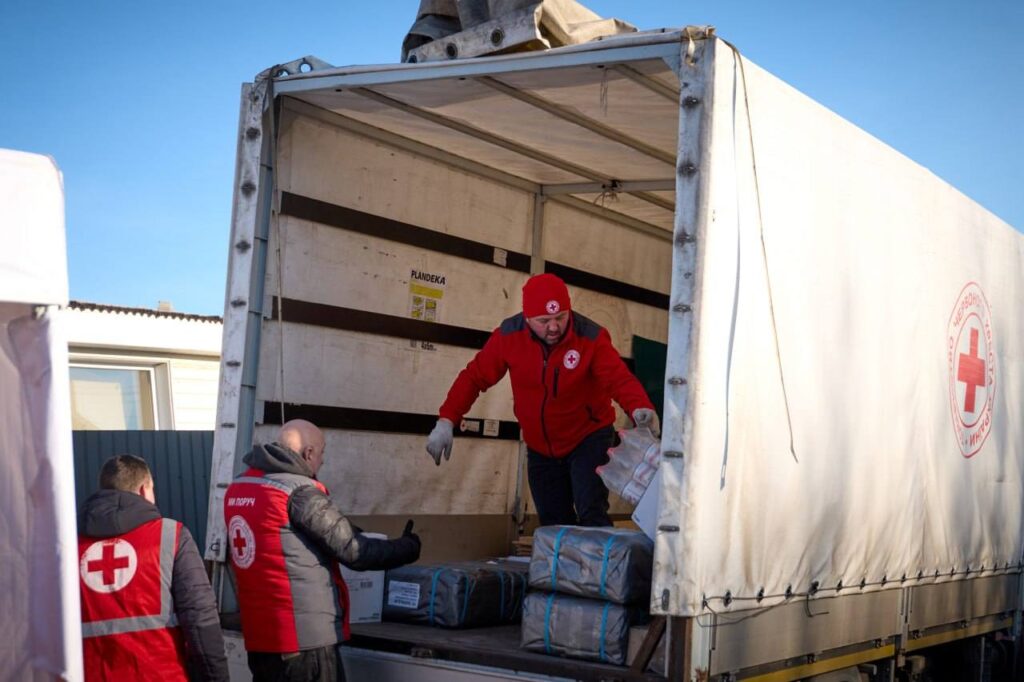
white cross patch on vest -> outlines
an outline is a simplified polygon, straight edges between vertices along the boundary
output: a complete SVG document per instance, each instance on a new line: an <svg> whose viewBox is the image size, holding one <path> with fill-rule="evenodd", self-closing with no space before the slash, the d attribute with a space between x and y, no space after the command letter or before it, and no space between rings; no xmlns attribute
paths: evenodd
<svg viewBox="0 0 1024 682"><path fill-rule="evenodd" d="M241 516L236 515L231 518L228 525L228 539L232 560L238 568L245 569L251 566L255 558L255 536L245 519Z"/></svg>
<svg viewBox="0 0 1024 682"><path fill-rule="evenodd" d="M80 574L83 583L93 591L101 593L111 593L122 589L130 583L136 572L138 561L135 549L128 541L118 538L95 542L87 548L80 561Z"/></svg>

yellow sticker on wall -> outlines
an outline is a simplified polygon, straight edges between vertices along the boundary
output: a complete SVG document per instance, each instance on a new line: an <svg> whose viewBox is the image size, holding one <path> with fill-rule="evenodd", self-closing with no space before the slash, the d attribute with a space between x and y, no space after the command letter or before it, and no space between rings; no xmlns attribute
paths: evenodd
<svg viewBox="0 0 1024 682"><path fill-rule="evenodd" d="M444 275L425 272L413 269L410 273L409 289L410 293L410 317L417 320L436 322L438 318L439 304L443 297L446 284L446 279Z"/></svg>

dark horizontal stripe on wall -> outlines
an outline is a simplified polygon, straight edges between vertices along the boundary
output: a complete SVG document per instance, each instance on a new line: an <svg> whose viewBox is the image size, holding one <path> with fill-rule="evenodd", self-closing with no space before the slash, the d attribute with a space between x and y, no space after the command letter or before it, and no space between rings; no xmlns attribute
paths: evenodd
<svg viewBox="0 0 1024 682"><path fill-rule="evenodd" d="M502 266L496 260L496 247L472 240L421 227L287 192L282 192L280 213L286 215L430 250L487 264ZM503 267L525 273L530 273L530 255L501 249L504 255L505 263Z"/></svg>
<svg viewBox="0 0 1024 682"><path fill-rule="evenodd" d="M274 297L272 317L277 320L279 316L283 321L408 339L476 349L482 349L491 332L389 315L292 299Z"/></svg>
<svg viewBox="0 0 1024 682"><path fill-rule="evenodd" d="M426 435L431 432L438 418L436 414L424 414L342 407L284 403L284 420L305 419L322 428L390 433ZM483 436L484 420L467 416L463 422L473 430L460 431L457 426L455 432L457 437L474 437L498 440L519 440L520 430L517 422L499 421L497 436ZM281 402L265 402L262 424L281 424Z"/></svg>
<svg viewBox="0 0 1024 682"><path fill-rule="evenodd" d="M483 348L491 332L431 322L293 299L273 297L272 319L292 323L303 324L419 341L438 343L477 350ZM621 357L631 372L635 373L635 364L633 358Z"/></svg>
<svg viewBox="0 0 1024 682"><path fill-rule="evenodd" d="M552 262L545 262L545 272L555 274L569 284L577 287L623 299L652 306L664 310L668 310L670 299L669 295L640 287Z"/></svg>
<svg viewBox="0 0 1024 682"><path fill-rule="evenodd" d="M284 191L281 197L281 214L458 257L525 273L530 272L530 255L504 249L505 265L501 265L495 260L496 247L487 244L390 219ZM553 262L546 262L545 271L555 274L571 285L623 299L667 310L669 306L669 295Z"/></svg>

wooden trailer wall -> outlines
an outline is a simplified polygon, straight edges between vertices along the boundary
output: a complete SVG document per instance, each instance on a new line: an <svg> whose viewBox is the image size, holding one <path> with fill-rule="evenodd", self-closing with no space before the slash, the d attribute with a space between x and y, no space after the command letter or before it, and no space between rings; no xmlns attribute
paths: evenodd
<svg viewBox="0 0 1024 682"><path fill-rule="evenodd" d="M532 269L568 270L574 308L606 327L622 356L629 358L633 335L666 342L671 243L562 204L537 201L535 194L364 136L332 123L329 116L308 116L286 103L281 114L276 160L277 192L268 253L263 326L256 397L256 442L272 441L282 418L305 416L324 428L328 449L321 477L341 507L365 528L397 534L408 517L416 518L426 560L467 558L508 553L517 525L514 518L532 510L522 471L521 447L507 378L481 396L467 418L473 437L457 437L451 461L436 467L425 451L425 440L451 382L501 320L520 311L521 288ZM587 274L633 286L629 299L572 283L588 284ZM493 256L488 263L474 255L482 251ZM629 511L620 501L612 511ZM594 197L611 203L616 197Z"/></svg>

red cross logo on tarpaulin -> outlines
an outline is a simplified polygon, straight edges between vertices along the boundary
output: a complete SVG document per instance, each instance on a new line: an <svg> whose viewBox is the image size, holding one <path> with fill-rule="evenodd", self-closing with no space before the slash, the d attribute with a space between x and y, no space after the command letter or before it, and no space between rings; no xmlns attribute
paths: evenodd
<svg viewBox="0 0 1024 682"><path fill-rule="evenodd" d="M133 546L125 540L118 538L95 542L85 550L80 561L80 573L83 583L93 591L101 593L111 593L124 588L134 577L137 567L137 555Z"/></svg>
<svg viewBox="0 0 1024 682"><path fill-rule="evenodd" d="M970 457L980 451L992 429L993 407L995 398L996 366L991 314L986 297L978 284L970 281L961 291L950 318L947 336L947 358L949 373L949 393L954 429L960 450L965 457Z"/></svg>
<svg viewBox="0 0 1024 682"><path fill-rule="evenodd" d="M245 569L251 566L255 558L255 537L249 525L242 516L236 515L229 520L228 529L228 539L232 560L236 567Z"/></svg>

